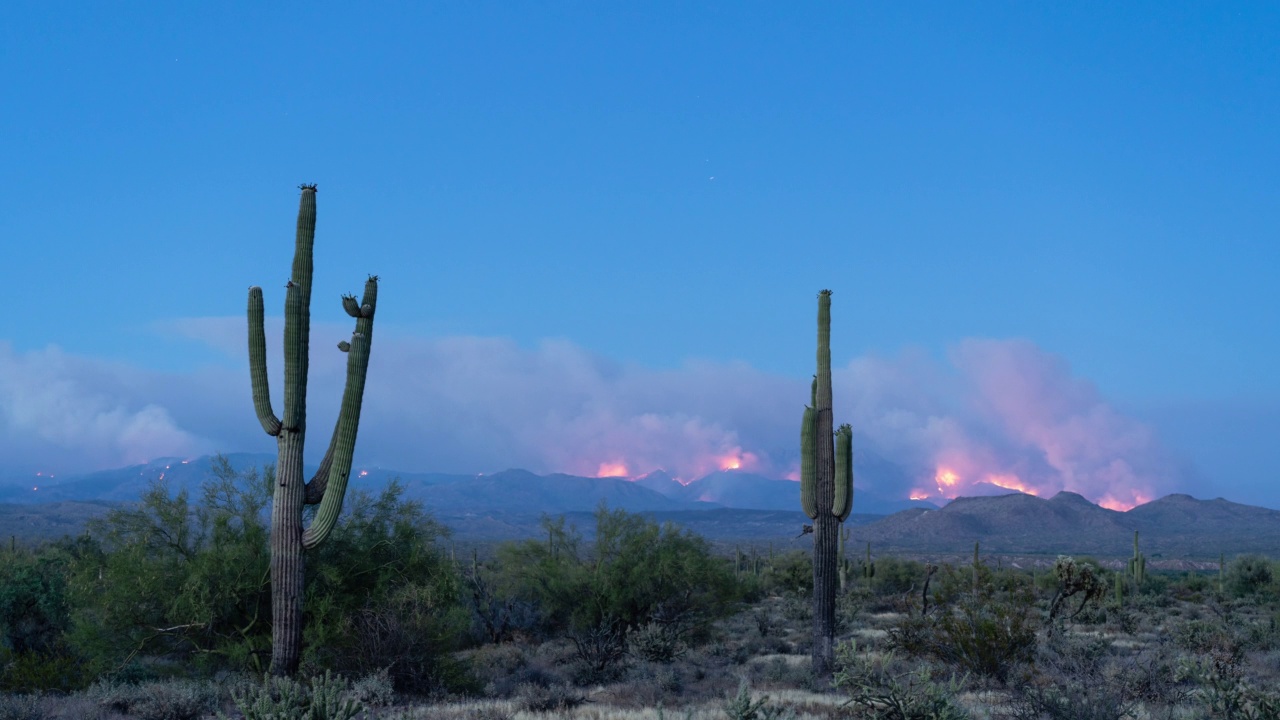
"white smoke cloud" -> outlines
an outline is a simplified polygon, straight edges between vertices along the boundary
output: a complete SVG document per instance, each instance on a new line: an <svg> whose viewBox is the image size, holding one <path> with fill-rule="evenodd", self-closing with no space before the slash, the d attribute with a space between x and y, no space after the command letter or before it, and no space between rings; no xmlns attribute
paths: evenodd
<svg viewBox="0 0 1280 720"><path fill-rule="evenodd" d="M142 400L140 390L146 382L145 374L125 366L71 356L54 347L17 354L8 342L0 342L0 453L11 462L37 466L52 463L69 470L138 463L159 456L189 454L205 447L200 438L178 427L163 404Z"/></svg>
<svg viewBox="0 0 1280 720"><path fill-rule="evenodd" d="M661 370L607 360L565 340L548 340L529 348L501 338L410 336L379 329L375 337L357 448L357 463L420 471L487 472L518 466L541 472L595 473L602 465L622 464L633 475L660 468L689 479L735 459L747 468L780 477L795 466L801 410L808 399L808 380L769 374L740 363L689 362L678 368ZM1063 361L1025 341L963 340L943 362L918 351L856 358L833 372L836 421L853 423L862 457L875 455L901 467L899 472L858 479L879 493L902 496L945 463L969 484L990 477L1016 478L1044 493L1069 488L1096 500L1127 501L1172 487L1167 461L1152 431L1109 406L1089 383L1072 375ZM154 373L48 350L22 354L0 344L0 415L6 427L6 457L54 452L81 465L109 466L157 455L183 455L198 451L270 451L274 446L255 420L250 395L242 318L205 318L166 323L161 331L199 341L224 353L227 360L180 375ZM314 323L308 401L311 457L324 452L344 381L346 356L332 346L352 331L348 325ZM268 320L268 356L276 409L280 409L280 319Z"/></svg>

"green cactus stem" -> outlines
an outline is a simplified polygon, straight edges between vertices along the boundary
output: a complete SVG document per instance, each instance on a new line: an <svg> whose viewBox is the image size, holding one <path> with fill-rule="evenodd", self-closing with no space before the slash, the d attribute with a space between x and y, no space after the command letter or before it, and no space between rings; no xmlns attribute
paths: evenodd
<svg viewBox="0 0 1280 720"><path fill-rule="evenodd" d="M801 445L801 507L814 522L814 596L812 664L815 679L824 684L831 678L834 662L835 599L839 580L838 535L840 525L852 510L852 430L842 426L840 434L833 432L830 336L831 312L831 291L823 290L819 294L816 372L811 388L810 405L805 408L802 420Z"/></svg>
<svg viewBox="0 0 1280 720"><path fill-rule="evenodd" d="M1225 568L1225 554L1220 551L1220 556L1217 580L1217 587L1219 596L1225 596L1224 572Z"/></svg>
<svg viewBox="0 0 1280 720"><path fill-rule="evenodd" d="M270 400L265 351L263 292L260 287L251 287L248 299L248 338L252 397L257 418L267 434L276 437L278 449L270 538L272 594L272 674L293 675L297 670L301 652L304 551L322 543L330 534L340 513L351 469L369 358L377 293L377 276L370 276L359 304L352 295L343 298L343 306L357 321L350 341L339 342L339 349L347 353L347 374L339 416L319 470L308 483L303 481L302 459L306 432L306 399L309 355L310 305L313 275L313 256L316 219L316 186L303 184L300 197L292 272L286 286L284 342L284 414L277 419ZM319 504L310 527L303 528L303 506L309 504Z"/></svg>
<svg viewBox="0 0 1280 720"><path fill-rule="evenodd" d="M1145 579L1145 556L1139 551L1139 532L1134 530L1133 552L1133 556L1128 562L1127 569L1128 575L1134 579L1135 594L1139 591Z"/></svg>
<svg viewBox="0 0 1280 720"><path fill-rule="evenodd" d="M975 596L979 593L980 585L980 541L975 541L973 554L972 573L973 591Z"/></svg>
<svg viewBox="0 0 1280 720"><path fill-rule="evenodd" d="M843 424L837 431L835 440L836 444L834 500L831 513L842 523L847 519L852 510L853 500L852 432L850 424Z"/></svg>
<svg viewBox="0 0 1280 720"><path fill-rule="evenodd" d="M801 436L801 503L802 509L809 518L814 519L818 514L818 507L816 498L817 472L817 457L816 453L817 439L817 416L813 407L806 406L803 414Z"/></svg>

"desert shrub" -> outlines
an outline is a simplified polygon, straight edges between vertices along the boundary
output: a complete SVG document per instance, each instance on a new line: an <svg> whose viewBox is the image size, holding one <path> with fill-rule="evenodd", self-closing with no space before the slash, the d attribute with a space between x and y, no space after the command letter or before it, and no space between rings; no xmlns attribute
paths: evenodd
<svg viewBox="0 0 1280 720"><path fill-rule="evenodd" d="M178 679L163 681L151 681L140 683L119 683L104 681L95 684L86 691L86 697L106 709L136 717L140 720L194 720L214 711L218 707L219 695L217 689L208 683Z"/></svg>
<svg viewBox="0 0 1280 720"><path fill-rule="evenodd" d="M1174 640L1179 646L1194 653L1204 654L1214 650L1237 650L1240 644L1235 632L1222 621L1218 619L1194 619L1177 625L1173 634Z"/></svg>
<svg viewBox="0 0 1280 720"><path fill-rule="evenodd" d="M1008 598L969 598L930 616L907 616L889 631L888 646L919 656L929 656L968 672L1006 682L1014 669L1031 658L1037 643L1037 625L1028 595L1025 591Z"/></svg>
<svg viewBox="0 0 1280 720"><path fill-rule="evenodd" d="M581 537L561 520L544 519L547 540L505 545L499 548L500 587L509 596L534 603L541 615L541 629L548 634L570 632L582 642L588 634L613 632L625 639L630 632L651 623L662 626L671 635L687 642L706 636L710 621L727 613L741 596L731 568L720 558L713 556L707 540L671 524L661 525L641 515L609 510L602 505L595 515L597 539L590 555L581 548Z"/></svg>
<svg viewBox="0 0 1280 720"><path fill-rule="evenodd" d="M876 560L876 573L871 582L871 587L875 594L882 596L905 594L920 587L923 581L926 566L919 562L891 557L883 557Z"/></svg>
<svg viewBox="0 0 1280 720"><path fill-rule="evenodd" d="M737 693L729 698L723 708L726 715L730 720L789 720L795 717L795 710L769 705L769 696L765 695L755 701L752 698L749 684L745 678L740 681Z"/></svg>
<svg viewBox="0 0 1280 720"><path fill-rule="evenodd" d="M1228 720L1280 720L1280 695L1270 689L1257 687L1246 680L1242 665L1242 658L1239 653L1221 650L1216 650L1200 656L1183 658L1176 672L1176 677L1180 679L1191 679L1200 686L1191 696L1202 705L1210 717Z"/></svg>
<svg viewBox="0 0 1280 720"><path fill-rule="evenodd" d="M628 649L631 654L645 661L664 663L669 663L684 655L687 649L676 629L656 623L650 622L632 632L628 639Z"/></svg>
<svg viewBox="0 0 1280 720"><path fill-rule="evenodd" d="M1014 720L1120 720L1137 717L1139 693L1133 691L1127 677L1109 666L1109 643L1100 639L1080 639L1064 634L1053 634L1036 655L1035 670L1026 672L1020 682L1014 685L1014 694L1010 704L1010 717Z"/></svg>
<svg viewBox="0 0 1280 720"><path fill-rule="evenodd" d="M586 697L567 684L562 684L546 686L530 683L519 686L516 694L518 705L523 709L530 712L560 712L572 709L580 705L585 701Z"/></svg>
<svg viewBox="0 0 1280 720"><path fill-rule="evenodd" d="M46 652L34 651L8 656L7 660L0 663L0 692L29 693L44 691L66 692L83 687L88 680L82 660L60 643ZM4 660L6 653L0 652L0 660Z"/></svg>
<svg viewBox="0 0 1280 720"><path fill-rule="evenodd" d="M364 710L363 705L351 696L351 684L344 678L327 672L323 675L312 677L308 684L289 678L267 676L261 685L254 685L242 691L236 690L231 694L235 704L246 720L351 720ZM220 712L219 718L227 720Z"/></svg>
<svg viewBox="0 0 1280 720"><path fill-rule="evenodd" d="M387 707L393 704L395 700L394 686L387 668L383 668L377 672L365 676L352 683L350 695L355 701L362 705L375 708Z"/></svg>
<svg viewBox="0 0 1280 720"><path fill-rule="evenodd" d="M793 662L785 657L774 657L769 659L752 664L752 670L751 679L756 682L777 687L795 687L807 689L814 689L814 679L810 664L807 658L800 662Z"/></svg>
<svg viewBox="0 0 1280 720"><path fill-rule="evenodd" d="M761 576L761 583L764 591L771 594L807 597L813 592L813 569L811 555L801 550L794 550L777 556L765 566Z"/></svg>
<svg viewBox="0 0 1280 720"><path fill-rule="evenodd" d="M34 694L14 695L0 695L0 720L43 720L44 716L39 695Z"/></svg>
<svg viewBox="0 0 1280 720"><path fill-rule="evenodd" d="M96 550L91 540L83 539L44 546L40 549L0 553L0 646L16 655L31 653L48 653L60 643L62 635L69 625L67 589L67 570L72 558Z"/></svg>
<svg viewBox="0 0 1280 720"><path fill-rule="evenodd" d="M90 523L90 532L102 542L102 552L85 557L71 567L72 625L68 638L75 649L87 659L91 672L97 674L126 667L130 658L141 655L164 656L187 665L253 667L270 651L270 605L268 533L264 518L273 472L237 474L223 458L214 463L215 477L205 486L203 504L193 507L185 490L172 495L162 482L150 486L137 506L114 510L103 519Z"/></svg>
<svg viewBox="0 0 1280 720"><path fill-rule="evenodd" d="M397 690L426 694L444 689L461 689L467 682L465 670L449 657L466 641L471 619L462 601L462 578L438 546L438 539L448 532L428 516L420 503L402 499L403 488L394 480L377 497L361 491L350 492L344 513L328 540L308 557L304 666L315 674L328 667L358 678L386 668Z"/></svg>
<svg viewBox="0 0 1280 720"><path fill-rule="evenodd" d="M613 681L621 677L624 669L622 665L627 651L626 637L621 623L615 620L604 620L593 626L572 631L569 636L575 647L576 659L570 669L570 674L574 682L580 686Z"/></svg>
<svg viewBox="0 0 1280 720"><path fill-rule="evenodd" d="M953 700L963 687L963 680L957 680L954 676L944 683L935 680L927 666L909 670L896 662L892 654L873 658L858 654L855 644L849 643L837 646L837 669L833 678L835 688L850 695L846 705L853 706L861 717L877 720L968 720L969 714Z"/></svg>
<svg viewBox="0 0 1280 720"><path fill-rule="evenodd" d="M1254 595L1265 589L1272 582L1274 574L1272 562L1266 557L1259 555L1241 555L1231 561L1226 568L1224 578L1225 589L1228 594L1235 597L1244 597Z"/></svg>

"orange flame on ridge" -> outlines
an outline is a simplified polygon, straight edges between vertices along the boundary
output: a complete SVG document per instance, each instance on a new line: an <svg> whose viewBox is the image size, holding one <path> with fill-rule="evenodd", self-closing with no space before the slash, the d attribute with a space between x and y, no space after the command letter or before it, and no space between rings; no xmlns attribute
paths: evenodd
<svg viewBox="0 0 1280 720"><path fill-rule="evenodd" d="M619 460L617 461L601 463L597 469L595 477L601 478L608 477L630 477L630 473L625 463Z"/></svg>

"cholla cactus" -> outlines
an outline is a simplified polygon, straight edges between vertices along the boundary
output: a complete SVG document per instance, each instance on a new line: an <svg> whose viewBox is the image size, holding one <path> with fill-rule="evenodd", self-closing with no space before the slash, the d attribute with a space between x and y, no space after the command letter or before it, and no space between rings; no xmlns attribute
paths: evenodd
<svg viewBox="0 0 1280 720"><path fill-rule="evenodd" d="M1090 601L1099 599L1105 594L1105 586L1099 579L1090 565L1077 563L1071 556L1058 556L1054 566L1054 572L1058 581L1058 590L1050 606L1048 615L1051 622L1058 614L1067 599L1078 594L1082 595L1081 603L1068 619L1073 618L1080 614Z"/></svg>

